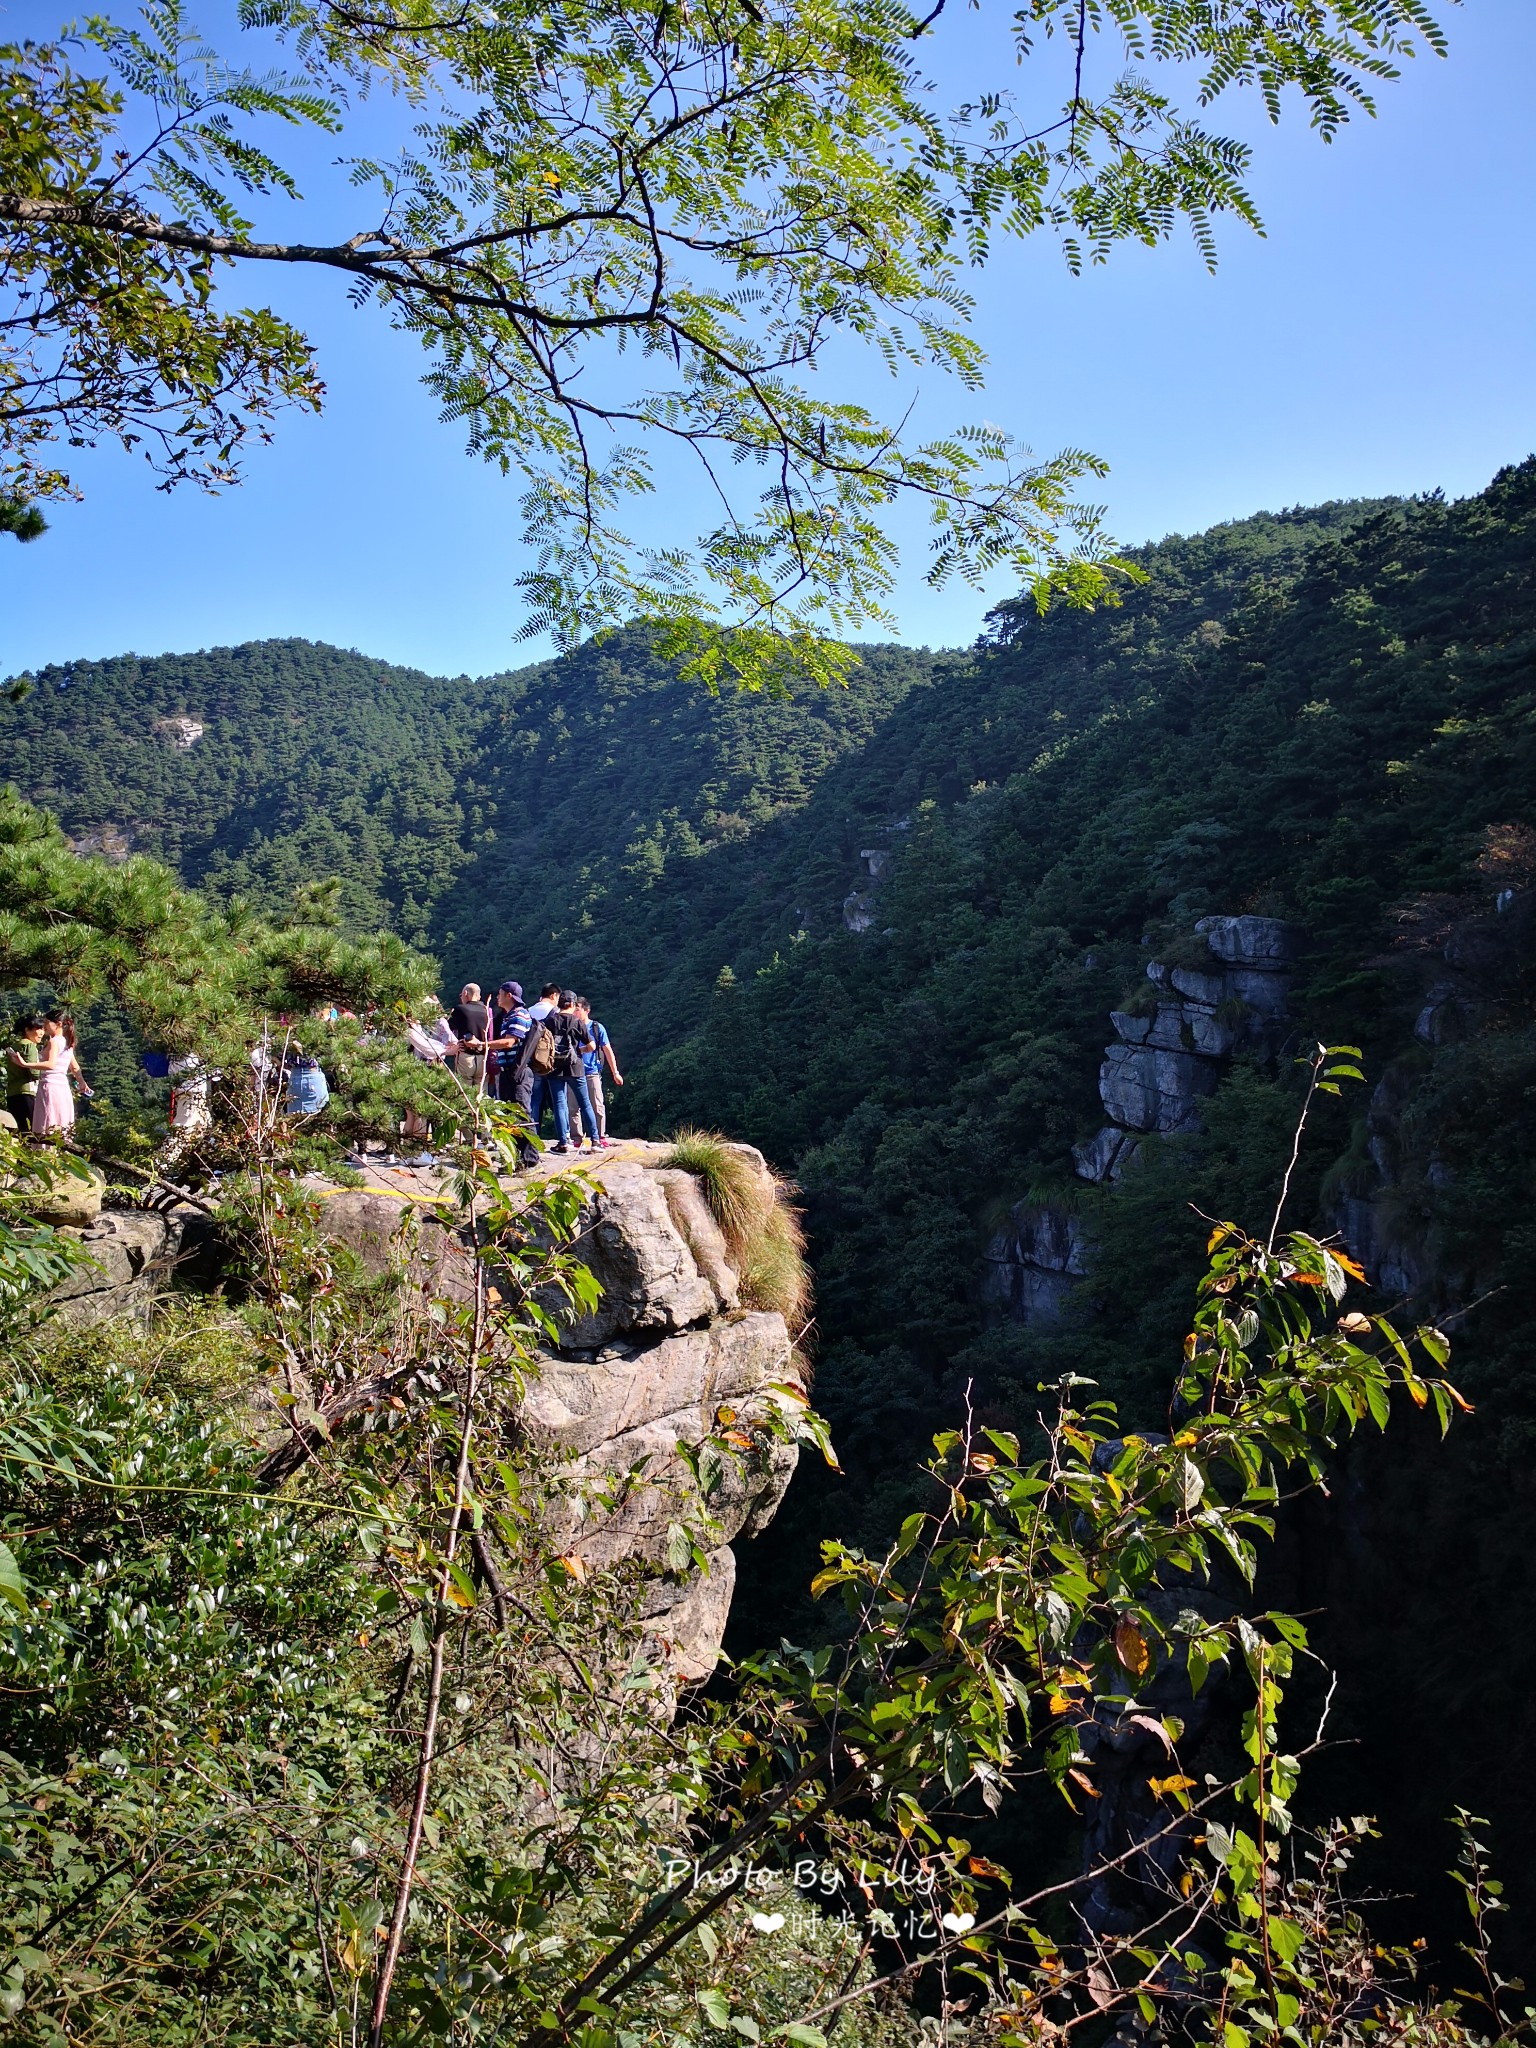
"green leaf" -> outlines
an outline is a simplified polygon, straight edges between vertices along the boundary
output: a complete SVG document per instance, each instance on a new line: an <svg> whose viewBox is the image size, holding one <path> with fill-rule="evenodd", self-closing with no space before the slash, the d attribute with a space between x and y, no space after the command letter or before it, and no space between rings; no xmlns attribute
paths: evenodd
<svg viewBox="0 0 1536 2048"><path fill-rule="evenodd" d="M1448 1361L1451 1348L1449 1339L1439 1329L1432 1326L1421 1326L1416 1333L1420 1345L1437 1366L1443 1368Z"/></svg>
<svg viewBox="0 0 1536 2048"><path fill-rule="evenodd" d="M1293 1963L1306 1941L1305 1929L1298 1923L1291 1920L1272 1916L1268 1923L1269 1940L1274 1953L1286 1965Z"/></svg>
<svg viewBox="0 0 1536 2048"><path fill-rule="evenodd" d="M1372 1416L1380 1429L1384 1431L1387 1427L1390 1419L1390 1404L1385 1388L1373 1374L1364 1380L1363 1391Z"/></svg>
<svg viewBox="0 0 1536 2048"><path fill-rule="evenodd" d="M4 1542L0 1540L0 1599L19 1611L26 1612L29 1607L26 1584L15 1555Z"/></svg>
<svg viewBox="0 0 1536 2048"><path fill-rule="evenodd" d="M730 2006L726 1993L717 1987L709 1987L696 1992L697 2003L714 2026L724 2028L730 2024Z"/></svg>

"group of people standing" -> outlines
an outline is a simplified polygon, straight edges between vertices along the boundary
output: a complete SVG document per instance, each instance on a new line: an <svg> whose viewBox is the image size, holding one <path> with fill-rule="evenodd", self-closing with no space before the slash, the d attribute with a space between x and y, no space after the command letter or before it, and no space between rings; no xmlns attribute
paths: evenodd
<svg viewBox="0 0 1536 2048"><path fill-rule="evenodd" d="M555 1153L607 1150L613 1143L608 1134L607 1084L624 1086L610 1037L585 997L555 984L545 985L535 1003L526 1003L520 982L504 980L487 1000L473 981L462 988L458 1001L428 1037L437 1056L452 1057L459 1078L466 1086L523 1109L537 1137L547 1114L552 1121ZM526 1165L539 1157L534 1145L525 1142L520 1149Z"/></svg>
<svg viewBox="0 0 1536 2048"><path fill-rule="evenodd" d="M23 1016L16 1021L13 1036L5 1051L7 1108L19 1129L41 1136L67 1133L75 1124L74 1084L87 1100L92 1093L78 1064L76 1028L70 1013L58 1011L43 1017Z"/></svg>

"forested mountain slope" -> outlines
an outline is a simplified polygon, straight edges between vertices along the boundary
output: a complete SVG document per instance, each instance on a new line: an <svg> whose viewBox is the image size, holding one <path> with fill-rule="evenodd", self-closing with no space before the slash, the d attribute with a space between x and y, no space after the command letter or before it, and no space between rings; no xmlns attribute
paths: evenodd
<svg viewBox="0 0 1536 2048"><path fill-rule="evenodd" d="M818 1279L817 1384L846 1472L798 1482L771 1535L743 1561L739 1639L773 1633L828 1531L877 1541L907 1504L919 1445L957 1412L966 1382L989 1418L1027 1423L1040 1381L1068 1368L1097 1378L1146 1424L1160 1420L1207 1228L1195 1210L1268 1222L1297 1100L1289 1059L1237 1059L1205 1110L1206 1133L1148 1144L1137 1171L1108 1188L1075 1179L1069 1150L1102 1121L1096 1083L1109 1015L1144 993L1148 948L1172 958L1203 913L1282 917L1298 934L1293 1031L1362 1044L1371 1088L1318 1118L1296 1190L1294 1220L1334 1225L1368 1196L1385 1206L1425 1307L1452 1320L1456 1375L1478 1407L1448 1448L1353 1454L1327 1518L1288 1531L1282 1567L1328 1615L1323 1646L1345 1671L1339 1725L1373 1732L1369 1779L1340 1764L1334 1804L1384 1812L1418 1889L1445 1859L1439 1822L1455 1800L1494 1813L1528 1940L1536 1888L1521 1880L1536 1797L1505 1781L1507 1757L1535 1739L1536 1660L1523 1630L1536 1413L1526 1279L1536 1258L1529 1175L1536 1148L1536 997L1528 906L1536 869L1536 463L1524 463L1472 501L1339 506L1244 521L1142 551L1148 578L1117 611L1086 615L1003 607L984 646L964 657L872 649L848 693L793 704L708 699L664 673L632 637L506 677L445 682L300 642L48 671L6 719L5 773L79 835L127 829L196 878L272 898L334 873L359 921L396 923L443 954L446 987L468 972L571 979L597 996L632 1081L618 1113L630 1129L697 1119L758 1142L804 1187ZM1027 1195L1079 1219L1089 1268L1064 1319L1046 1327L999 1320L979 1298L981 1250L1002 1212ZM160 720L204 723L190 747Z"/></svg>
<svg viewBox="0 0 1536 2048"><path fill-rule="evenodd" d="M1280 1566L1344 1679L1334 1731L1371 1738L1315 1775L1338 1808L1380 1812L1390 1829L1390 1882L1433 1894L1453 1802L1493 1811L1525 1946L1536 1932L1536 1890L1525 1876L1536 1803L1504 1770L1536 1740L1536 1658L1508 1618L1527 1606L1536 1384L1532 1372L1530 1163L1536 1158L1536 464L1525 463L1476 500L1372 508L1286 560L1286 527L1261 521L1148 552L1153 582L1111 617L1006 613L964 677L907 702L821 792L888 790L890 865L871 896L868 932L819 935L717 988L701 1029L653 1064L643 1080L652 1114L720 1117L795 1167L807 1195L821 1319L818 1389L849 1474L803 1486L752 1569L775 1577L742 1593L742 1621L762 1623L805 1576L828 1524L863 1542L882 1539L907 1501L916 1446L937 1416L956 1417L967 1385L986 1418L1027 1426L1039 1383L1068 1369L1094 1378L1144 1426L1160 1426L1212 1215L1268 1224L1298 1102L1290 1061L1237 1060L1204 1110L1205 1134L1150 1142L1119 1184L1090 1188L1073 1175L1070 1150L1104 1121L1096 1084L1109 1013L1138 1004L1150 951L1175 961L1202 913L1284 918L1298 934L1292 1050L1316 1036L1363 1045L1369 1089L1322 1108L1293 1194L1292 1220L1350 1228L1364 1205L1391 1227L1394 1258L1369 1263L1453 1330L1457 1376L1478 1408L1449 1445L1351 1452L1328 1512L1288 1529ZM1023 1325L989 1316L977 1285L986 1234L1023 1195L1077 1220L1088 1271L1059 1324ZM889 776L861 780L878 754Z"/></svg>
<svg viewBox="0 0 1536 2048"><path fill-rule="evenodd" d="M863 744L890 709L931 673L930 657L898 648L870 649L853 689L792 702L709 698L667 672L635 636L618 636L569 660L492 678L443 680L326 646L288 640L147 659L132 656L46 668L5 719L4 774L87 847L150 852L175 864L189 881L279 904L313 880L338 879L347 913L361 928L383 922L444 954L449 979L496 970L600 978L624 1004L676 950L651 910L650 888L669 869L694 877L698 855L762 838L804 801L831 763ZM710 914L690 887L690 915L707 931ZM642 914L616 927L613 905L636 905Z"/></svg>

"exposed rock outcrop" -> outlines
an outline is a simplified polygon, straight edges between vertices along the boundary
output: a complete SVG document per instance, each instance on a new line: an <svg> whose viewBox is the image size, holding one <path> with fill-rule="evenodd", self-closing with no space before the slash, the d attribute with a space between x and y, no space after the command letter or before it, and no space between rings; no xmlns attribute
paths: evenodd
<svg viewBox="0 0 1536 2048"><path fill-rule="evenodd" d="M1086 1247L1080 1220L1058 1208L1020 1203L1011 1210L1007 1226L993 1236L985 1249L981 1299L1020 1321L1045 1325L1058 1320L1077 1279L1084 1274Z"/></svg>
<svg viewBox="0 0 1536 2048"><path fill-rule="evenodd" d="M571 1325L556 1350L546 1352L521 1406L522 1421L576 1482L601 1479L615 1495L611 1511L582 1518L572 1509L566 1534L571 1553L599 1566L636 1556L654 1569L645 1609L677 1679L707 1677L718 1657L735 1577L733 1542L755 1536L776 1511L798 1461L794 1445L759 1435L765 1447L728 1466L708 1505L718 1536L703 1576L668 1568L669 1539L694 1488L678 1446L694 1449L722 1423L749 1437L777 1403L773 1386L799 1380L800 1368L783 1315L745 1305L723 1235L693 1175L665 1165L670 1147L632 1142L586 1170L595 1184L577 1246L603 1290L596 1310ZM427 1284L451 1296L468 1289L473 1274L468 1252L432 1209L439 1177L427 1171L378 1168L361 1190L317 1184L331 1231L371 1265L382 1269L407 1211L419 1209L412 1265ZM767 1164L750 1147L737 1150L771 1186Z"/></svg>
<svg viewBox="0 0 1536 2048"><path fill-rule="evenodd" d="M166 716L154 722L155 733L178 751L187 751L194 747L204 736L206 728L203 722L185 714Z"/></svg>
<svg viewBox="0 0 1536 2048"><path fill-rule="evenodd" d="M1105 1049L1098 1089L1107 1121L1096 1134L1072 1147L1077 1177L1096 1185L1118 1181L1133 1166L1146 1137L1194 1135L1203 1130L1202 1105L1218 1086L1233 1052L1273 1052L1284 1037L1294 942L1290 928L1275 919L1246 915L1202 918L1195 926L1193 957L1148 962L1149 1000L1110 1014L1116 1039ZM1086 1265L1086 1241L1082 1221L1060 1206L1020 1203L985 1248L980 1291L983 1301L1025 1324L1058 1322Z"/></svg>
<svg viewBox="0 0 1536 2048"><path fill-rule="evenodd" d="M889 872L894 856L893 847L887 846L860 847L857 857L860 864L859 873L841 906L845 929L858 936L866 932L874 925L876 891ZM893 821L887 829L893 838L910 830L911 817L903 817Z"/></svg>
<svg viewBox="0 0 1536 2048"><path fill-rule="evenodd" d="M1116 1178L1129 1162L1127 1139L1136 1133L1193 1134L1203 1128L1200 1105L1219 1085L1223 1062L1236 1050L1271 1051L1282 1034L1287 1011L1293 941L1289 927L1274 919L1244 915L1202 918L1193 928L1205 951L1193 963L1149 961L1146 972L1156 994L1147 1008L1110 1013L1117 1040L1107 1047L1100 1074L1100 1096L1110 1123L1096 1138L1074 1149L1076 1171L1093 1182Z"/></svg>
<svg viewBox="0 0 1536 2048"><path fill-rule="evenodd" d="M671 1147L631 1141L585 1171L594 1185L576 1245L603 1289L596 1309L568 1327L558 1347L543 1353L520 1410L523 1424L573 1486L558 1498L556 1533L574 1555L597 1567L633 1557L653 1568L643 1608L676 1681L706 1678L717 1661L736 1575L732 1543L753 1537L772 1519L797 1464L797 1447L759 1426L785 1405L776 1388L799 1385L803 1371L783 1315L742 1301L742 1281L695 1176L666 1164ZM177 1272L210 1259L210 1218L186 1206L168 1213L100 1208L100 1181L83 1188L69 1214L58 1218L80 1239L91 1260L52 1292L59 1314L77 1324L146 1314ZM400 1253L402 1225L416 1218L407 1253L410 1271L432 1292L464 1300L474 1284L472 1251L439 1208L446 1175L379 1164L361 1188L312 1179L331 1236L351 1249L368 1269L383 1273ZM755 1447L727 1460L707 1507L715 1535L706 1573L673 1570L668 1550L696 1490L683 1454L724 1428ZM596 1515L576 1505L582 1483L600 1480L613 1505ZM772 1194L781 1197L764 1159L750 1147L734 1147Z"/></svg>
<svg viewBox="0 0 1536 2048"><path fill-rule="evenodd" d="M142 1319L176 1276L200 1261L207 1250L210 1220L191 1208L178 1208L167 1213L132 1210L101 1210L97 1195L97 1211L84 1227L73 1230L91 1260L53 1290L52 1297L64 1319L77 1326L121 1318Z"/></svg>

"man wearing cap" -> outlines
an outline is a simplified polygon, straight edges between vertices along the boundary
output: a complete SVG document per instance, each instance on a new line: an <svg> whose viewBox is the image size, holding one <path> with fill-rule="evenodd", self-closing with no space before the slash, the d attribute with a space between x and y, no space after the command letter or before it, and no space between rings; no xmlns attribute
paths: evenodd
<svg viewBox="0 0 1536 2048"><path fill-rule="evenodd" d="M506 980L499 985L494 997L488 1051L493 1066L492 1091L500 1102L517 1104L531 1118L532 1093L535 1077L526 1069L520 1078L516 1072L520 1054L531 1027L532 1020L528 1008L524 1005L522 986L516 980ZM526 1166L538 1158L537 1152L531 1145L519 1142L519 1162Z"/></svg>

